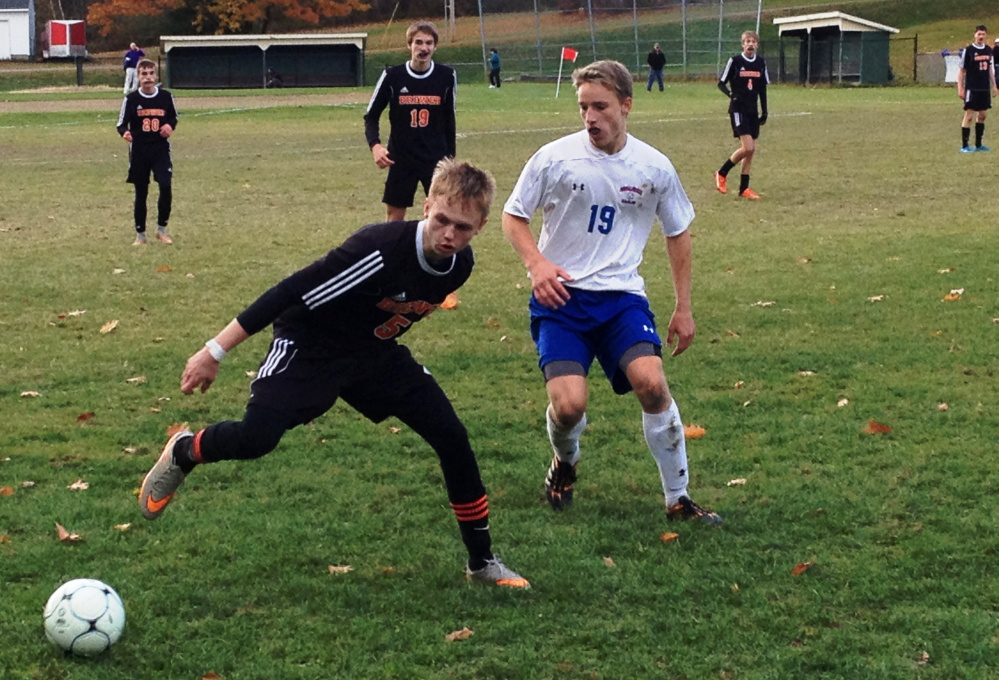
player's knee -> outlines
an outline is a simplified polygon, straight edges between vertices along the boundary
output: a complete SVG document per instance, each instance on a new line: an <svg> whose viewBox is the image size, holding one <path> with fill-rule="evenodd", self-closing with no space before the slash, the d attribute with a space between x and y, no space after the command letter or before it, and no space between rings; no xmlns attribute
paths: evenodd
<svg viewBox="0 0 999 680"><path fill-rule="evenodd" d="M572 428L580 422L585 414L586 406L585 400L569 398L564 398L560 399L553 399L552 404L553 418L560 427L565 428Z"/></svg>
<svg viewBox="0 0 999 680"><path fill-rule="evenodd" d="M640 376L632 381L632 387L644 410L648 412L659 412L665 408L669 399L669 391L665 381L661 376Z"/></svg>

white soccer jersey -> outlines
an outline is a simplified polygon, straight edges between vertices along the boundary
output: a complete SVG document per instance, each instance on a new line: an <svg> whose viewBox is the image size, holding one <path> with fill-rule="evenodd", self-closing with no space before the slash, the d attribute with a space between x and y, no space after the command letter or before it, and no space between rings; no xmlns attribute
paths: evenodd
<svg viewBox="0 0 999 680"><path fill-rule="evenodd" d="M656 149L629 134L623 149L612 156L593 147L585 129L543 146L528 162L504 208L505 212L529 220L537 209L543 210L543 221L538 246L544 258L566 270L573 278L572 287L596 291L623 291L645 295L644 282L638 271L656 216L660 221L665 236L675 236L687 229L694 216L693 208L669 159Z"/></svg>

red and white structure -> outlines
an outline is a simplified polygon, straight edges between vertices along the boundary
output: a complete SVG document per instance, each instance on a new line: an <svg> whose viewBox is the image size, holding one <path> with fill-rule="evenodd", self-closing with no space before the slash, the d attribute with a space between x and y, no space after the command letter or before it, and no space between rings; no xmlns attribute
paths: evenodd
<svg viewBox="0 0 999 680"><path fill-rule="evenodd" d="M53 20L47 22L42 37L42 59L86 57L87 53L86 46L86 23L81 20Z"/></svg>

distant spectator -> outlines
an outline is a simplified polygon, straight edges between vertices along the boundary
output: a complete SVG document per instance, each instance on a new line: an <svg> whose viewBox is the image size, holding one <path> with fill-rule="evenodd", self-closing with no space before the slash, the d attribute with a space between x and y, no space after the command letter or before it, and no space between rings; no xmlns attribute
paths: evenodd
<svg viewBox="0 0 999 680"><path fill-rule="evenodd" d="M647 91L651 91L654 82L658 82L658 87L660 92L664 91L664 87L663 70L666 62L666 58L662 51L659 43L655 43L652 51L648 54L647 61L650 68L647 84Z"/></svg>
<svg viewBox="0 0 999 680"><path fill-rule="evenodd" d="M123 94L127 95L137 90L139 86L136 71L137 64L141 58L145 57L145 52L137 47L136 43L132 42L129 49L125 54L123 60L123 67L125 74L125 81L123 90Z"/></svg>
<svg viewBox="0 0 999 680"><path fill-rule="evenodd" d="M267 73L266 88L279 88L283 87L283 76L273 68L268 68Z"/></svg>
<svg viewBox="0 0 999 680"><path fill-rule="evenodd" d="M500 56L496 48L491 48L489 60L490 66L489 78L490 88L498 88L501 86L500 71Z"/></svg>

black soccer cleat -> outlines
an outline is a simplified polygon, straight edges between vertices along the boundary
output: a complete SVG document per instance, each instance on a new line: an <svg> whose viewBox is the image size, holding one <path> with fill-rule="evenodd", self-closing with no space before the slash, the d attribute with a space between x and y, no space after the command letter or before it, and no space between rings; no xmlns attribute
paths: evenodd
<svg viewBox="0 0 999 680"><path fill-rule="evenodd" d="M667 518L670 520L687 520L696 519L705 524L718 527L723 523L723 519L719 515L696 504L688 496L683 496L673 505L667 507Z"/></svg>
<svg viewBox="0 0 999 680"><path fill-rule="evenodd" d="M544 487L545 498L555 511L560 511L573 502L573 485L576 480L576 465L560 461L557 457L553 457L553 461L546 476Z"/></svg>

